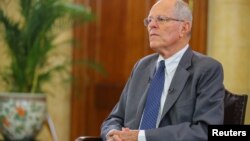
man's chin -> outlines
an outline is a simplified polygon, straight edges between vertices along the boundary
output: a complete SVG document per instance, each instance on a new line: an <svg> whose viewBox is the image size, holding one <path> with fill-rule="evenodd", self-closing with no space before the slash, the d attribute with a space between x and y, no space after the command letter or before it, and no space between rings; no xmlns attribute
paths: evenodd
<svg viewBox="0 0 250 141"><path fill-rule="evenodd" d="M157 43L156 43L150 43L150 48L154 50L160 47L159 46Z"/></svg>

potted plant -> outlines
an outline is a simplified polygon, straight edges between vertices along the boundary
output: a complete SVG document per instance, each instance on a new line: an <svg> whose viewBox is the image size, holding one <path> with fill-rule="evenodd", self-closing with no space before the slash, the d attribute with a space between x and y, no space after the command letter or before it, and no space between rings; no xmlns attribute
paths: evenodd
<svg viewBox="0 0 250 141"><path fill-rule="evenodd" d="M49 55L55 48L54 41L58 35L55 27L57 27L66 22L70 25L72 20L85 21L89 21L93 15L91 13L86 7L63 0L21 0L17 1L19 6L18 9L19 18L15 19L11 18L6 7L10 0L4 0L0 2L0 29L11 59L11 62L7 69L0 69L0 79L4 81L8 92L1 92L0 97L0 130L5 140L34 140L34 139L41 127L45 119L47 109L46 108L46 99L45 92L42 88L43 84L49 81L52 73L65 69L65 63L58 64L48 67L47 64Z"/></svg>

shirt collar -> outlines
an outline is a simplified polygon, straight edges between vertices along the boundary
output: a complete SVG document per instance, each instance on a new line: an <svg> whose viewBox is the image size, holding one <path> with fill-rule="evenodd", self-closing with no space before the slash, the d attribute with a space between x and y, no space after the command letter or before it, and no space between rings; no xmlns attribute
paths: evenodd
<svg viewBox="0 0 250 141"><path fill-rule="evenodd" d="M165 61L165 66L167 74L168 74L175 70L177 67L183 55L187 49L189 45L188 43L184 48L179 51L167 59L164 59L160 54L157 61L157 68L159 63L162 59L163 60Z"/></svg>

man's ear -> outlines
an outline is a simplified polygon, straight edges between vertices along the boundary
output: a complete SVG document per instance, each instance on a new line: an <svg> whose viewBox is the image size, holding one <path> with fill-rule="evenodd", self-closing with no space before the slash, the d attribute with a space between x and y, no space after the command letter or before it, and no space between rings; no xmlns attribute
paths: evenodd
<svg viewBox="0 0 250 141"><path fill-rule="evenodd" d="M187 21L183 21L185 22L182 22L180 32L180 38L190 33L191 31L191 25L192 27L191 22Z"/></svg>

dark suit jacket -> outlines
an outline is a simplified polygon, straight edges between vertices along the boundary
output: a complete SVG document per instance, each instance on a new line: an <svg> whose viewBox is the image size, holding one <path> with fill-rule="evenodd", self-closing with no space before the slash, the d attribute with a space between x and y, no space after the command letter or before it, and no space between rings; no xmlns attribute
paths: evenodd
<svg viewBox="0 0 250 141"><path fill-rule="evenodd" d="M171 83L170 88L163 110L160 123L158 128L145 131L146 139L148 141L203 141L207 140L207 135L208 131L207 126L213 124L223 124L224 112L224 105L223 101L224 97L223 74L223 70L221 64L217 61L211 58L195 52L188 48L181 59ZM102 123L101 135L104 140L106 135L111 129L117 129L119 130L123 127L127 127L131 129L138 129L142 115L146 98L147 90L149 86L150 80L153 77L157 59L158 59L158 54L153 54L143 58L137 62L125 87L118 102L106 120Z"/></svg>

